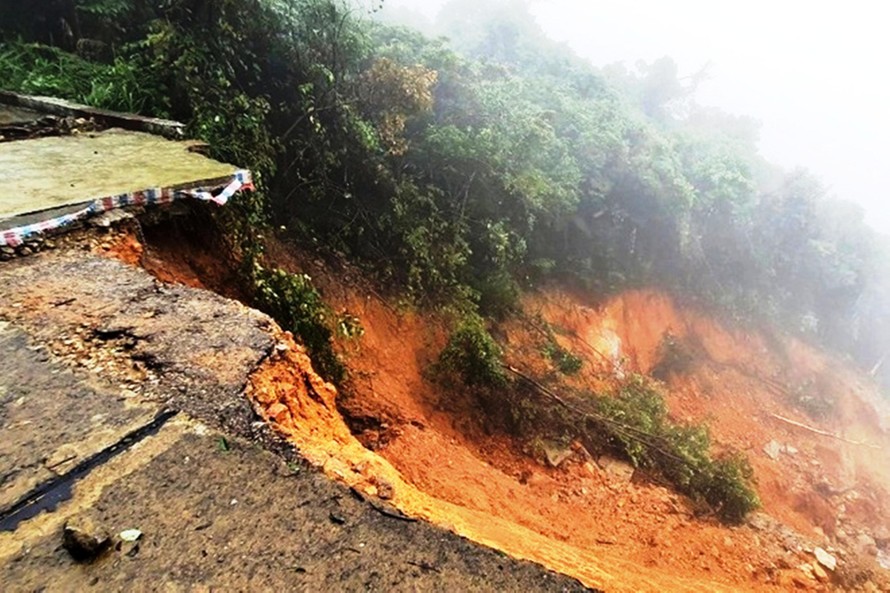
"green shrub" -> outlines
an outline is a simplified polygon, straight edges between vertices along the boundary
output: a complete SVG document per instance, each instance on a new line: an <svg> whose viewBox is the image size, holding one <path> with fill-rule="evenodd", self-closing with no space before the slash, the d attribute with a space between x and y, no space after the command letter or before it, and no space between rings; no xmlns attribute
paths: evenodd
<svg viewBox="0 0 890 593"><path fill-rule="evenodd" d="M552 361L560 372L566 375L572 375L578 373L583 365L583 359L560 346L554 339L545 344L542 350L543 354Z"/></svg>
<svg viewBox="0 0 890 593"><path fill-rule="evenodd" d="M699 475L700 477L694 488L710 505L718 509L720 516L728 522L737 523L742 521L746 515L760 506L759 498L750 485L754 480L753 470L747 458L738 453L732 453L715 458Z"/></svg>
<svg viewBox="0 0 890 593"><path fill-rule="evenodd" d="M304 274L292 274L280 269L268 270L257 265L254 276L256 306L272 316L283 328L292 332L306 347L312 359L315 368L323 378L336 384L341 382L345 376L345 367L333 349L333 333L332 328L334 316L312 284L310 277Z"/></svg>
<svg viewBox="0 0 890 593"><path fill-rule="evenodd" d="M662 395L641 376L632 376L622 386L616 396L595 398L597 411L604 420L601 427L611 446L629 458L635 466L661 474L679 490L694 499L705 502L726 522L740 522L745 515L759 506L759 499L752 485L753 471L747 459L735 453L713 458L710 453L711 442L708 428L702 425L675 424L668 417L667 409Z"/></svg>
<svg viewBox="0 0 890 593"><path fill-rule="evenodd" d="M501 319L516 311L520 296L520 289L518 284L508 272L501 271L484 278L478 282L475 287L479 294L479 310L484 315Z"/></svg>
<svg viewBox="0 0 890 593"><path fill-rule="evenodd" d="M504 387L507 382L503 367L501 350L486 328L482 319L474 314L466 318L452 334L446 346L439 357L436 370L440 373L455 375L466 385L472 387Z"/></svg>

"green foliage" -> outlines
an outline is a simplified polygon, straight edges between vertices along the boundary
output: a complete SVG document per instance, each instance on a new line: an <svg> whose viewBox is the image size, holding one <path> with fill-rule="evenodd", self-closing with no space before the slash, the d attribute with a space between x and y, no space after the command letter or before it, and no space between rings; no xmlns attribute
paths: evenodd
<svg viewBox="0 0 890 593"><path fill-rule="evenodd" d="M345 368L333 349L332 341L333 333L331 329L334 320L334 316L312 284L310 278L304 274L292 274L280 269L270 270L260 267L255 270L256 306L274 317L283 328L292 332L306 347L312 359L314 367L324 379L336 383L341 382L345 376ZM349 324L348 329L352 334L355 330L355 325Z"/></svg>
<svg viewBox="0 0 890 593"><path fill-rule="evenodd" d="M566 375L572 375L578 373L583 365L583 359L562 347L552 338L546 343L542 349L543 354L552 361L560 372Z"/></svg>
<svg viewBox="0 0 890 593"><path fill-rule="evenodd" d="M443 11L436 30L454 38L464 55L416 33L368 22L341 0L50 0L0 5L0 86L24 92L55 95L103 107L186 120L190 133L209 142L214 157L252 169L263 191L220 217L249 272L262 245L256 230L269 221L299 230L300 235L368 262L418 302L460 302L493 317L508 314L515 306L517 284L562 277L599 291L652 283L693 295L739 319L769 320L851 352L871 366L890 348L890 332L881 312L890 299L883 272L890 258L857 210L833 200L809 173L777 171L758 155L756 127L749 121L695 105L693 93L701 77L683 78L668 57L630 71L598 70L546 38L524 5L483 0L451 2Z"/></svg>
<svg viewBox="0 0 890 593"><path fill-rule="evenodd" d="M109 65L91 62L56 48L18 42L0 44L0 78L3 82L3 88L29 94L55 96L102 108L139 113L149 111L163 116L168 108L165 97L151 81L143 79L138 62L117 58Z"/></svg>
<svg viewBox="0 0 890 593"><path fill-rule="evenodd" d="M496 388L505 386L507 381L503 368L501 349L488 332L482 319L474 315L469 315L460 324L450 337L437 362L436 369L439 374L455 376L470 387Z"/></svg>
<svg viewBox="0 0 890 593"><path fill-rule="evenodd" d="M698 500L704 501L728 522L740 522L745 515L759 506L759 500L752 486L753 471L745 457L734 454L712 457L709 433L705 426L675 424L669 419L663 396L642 377L632 376L614 396L597 398L597 409L607 420L602 427L610 437L612 446L632 460L635 466L663 475L680 491Z"/></svg>
<svg viewBox="0 0 890 593"><path fill-rule="evenodd" d="M746 457L739 453L730 453L713 458L710 463L701 468L693 487L700 496L718 509L719 514L724 520L734 523L740 522L751 512L760 507L761 502L751 485L754 481L753 469Z"/></svg>
<svg viewBox="0 0 890 593"><path fill-rule="evenodd" d="M478 292L479 311L486 316L501 319L518 310L520 294L520 287L509 272L501 270L475 283L475 288Z"/></svg>

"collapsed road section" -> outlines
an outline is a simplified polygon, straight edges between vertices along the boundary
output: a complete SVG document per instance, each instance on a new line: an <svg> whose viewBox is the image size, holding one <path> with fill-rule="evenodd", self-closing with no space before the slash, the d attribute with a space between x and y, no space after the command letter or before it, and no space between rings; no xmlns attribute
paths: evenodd
<svg viewBox="0 0 890 593"><path fill-rule="evenodd" d="M580 584L530 563L516 561L366 500L311 469L260 421L243 395L252 372L277 351L279 330L271 319L247 307L205 291L160 283L142 270L76 250L57 250L3 264L0 270L0 516L9 517L45 485L58 486L74 474L59 496L31 517L11 522L0 535L0 588L6 591L81 589L87 587L145 589L163 579L174 589L212 588L270 590L584 590ZM88 563L76 563L64 534L74 532L96 543L99 557ZM319 380L309 368L301 370L307 383ZM104 454L116 445L121 449L116 455Z"/></svg>

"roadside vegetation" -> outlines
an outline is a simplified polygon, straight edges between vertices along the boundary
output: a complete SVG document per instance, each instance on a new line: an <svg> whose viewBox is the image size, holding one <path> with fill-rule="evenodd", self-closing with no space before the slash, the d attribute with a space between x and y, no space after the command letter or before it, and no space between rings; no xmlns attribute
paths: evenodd
<svg viewBox="0 0 890 593"><path fill-rule="evenodd" d="M598 70L542 36L531 17L521 10L502 11L494 0L475 0L481 11L462 11L460 1L444 12L443 24L455 44L373 21L367 11L331 0L43 0L0 9L0 85L7 90L60 96L89 104L185 121L190 134L209 142L215 157L253 170L260 191L239 198L216 218L243 267L243 280L256 305L274 316L305 343L327 380L342 381L345 370L332 349L333 336L346 325L329 312L308 277L266 267L262 235L278 228L292 241L325 247L360 262L420 307L446 306L464 312L438 364L471 387L502 391L511 386L486 323L516 313L521 290L547 282L564 282L602 294L640 285L656 285L697 300L736 320L773 323L848 353L870 366L890 348L890 320L878 314L890 299L888 246L865 225L859 209L834 199L809 171L781 171L758 156L754 122L695 105L695 80L682 79L667 57L634 70ZM595 399L609 441L639 466L656 470L676 486L735 520L756 505L747 464L735 456L711 458L705 429L671 424L659 395L645 383L630 382L612 397ZM544 352L565 375L579 371L582 361L552 341ZM665 373L687 364L680 344L665 343ZM656 446L623 439L615 423L648 433Z"/></svg>
<svg viewBox="0 0 890 593"><path fill-rule="evenodd" d="M547 386L505 364L502 352L479 319L455 330L435 366L436 378L451 387L458 385L469 390L496 421L500 421L515 435L530 442L546 438L562 442L579 441L590 451L618 455L659 481L665 482L703 506L727 523L737 523L761 505L755 489L753 471L745 456L729 451L716 455L712 453L710 435L706 425L678 423L670 419L660 387L649 378L634 373L616 382L604 393L576 393L561 382Z"/></svg>

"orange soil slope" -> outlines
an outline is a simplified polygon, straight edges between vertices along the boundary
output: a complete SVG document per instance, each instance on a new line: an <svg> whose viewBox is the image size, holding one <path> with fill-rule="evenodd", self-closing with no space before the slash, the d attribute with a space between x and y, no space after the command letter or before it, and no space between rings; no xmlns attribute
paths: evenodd
<svg viewBox="0 0 890 593"><path fill-rule="evenodd" d="M367 332L349 362L356 374L355 391L341 406L351 417L376 417L383 426L361 435L413 485L440 500L529 529L569 548L594 554L600 566L620 566L624 585L632 572L647 579L630 587L639 590L675 590L679 574L710 590L722 585L735 589L784 589L791 586L820 588L820 583L802 576L797 567L811 559L807 544L789 544L780 530L762 533L750 527L732 528L692 518L682 499L657 486L618 481L592 463L579 460L557 471L534 463L509 437L487 433L480 411L454 394L443 393L423 379L423 371L442 346L443 329L412 314L396 315L378 299L350 295L337 303L362 319ZM754 333L731 332L704 315L678 309L668 297L650 292L628 293L594 310L563 293L551 292L530 298L525 306L578 338L560 337L563 345L582 355L586 352L579 340L599 347L618 346L617 357L628 370L649 371L658 359L657 350L667 330L679 337L695 337L707 357L689 376L671 380L669 405L676 418L709 421L717 448L730 446L747 452L754 466L766 512L825 547L836 533L838 508L844 509L850 536L863 527L886 520L886 481L875 466L887 466L888 441L867 398L871 388L802 343L785 339L786 361L772 351L778 347ZM780 381L789 384L836 371L841 416L822 427L883 448L856 446L802 430L773 418L772 412L810 425L814 422L786 404L772 386ZM582 379L592 384L602 380L603 361L591 355ZM798 450L772 461L762 450L772 439ZM507 327L508 351L527 361L518 351L530 337ZM556 569L581 577L584 566L574 564L566 552ZM594 580L588 583L614 589L618 583ZM496 546L510 552L510 543L502 541ZM824 492L846 492L840 499Z"/></svg>
<svg viewBox="0 0 890 593"><path fill-rule="evenodd" d="M531 526L514 520L514 513L523 506L520 499L529 497L516 480L452 443L423 439L396 441L411 449L415 443L424 449L413 449L414 464L426 464L428 472L442 470L445 478L455 489L431 494L423 483L417 484L386 457L368 450L351 433L336 408L336 391L316 376L305 352L283 333L277 355L258 370L248 391L259 412L294 443L308 460L322 468L330 476L368 495L386 499L407 515L427 520L484 545L499 549L514 557L536 561L552 569L578 578L584 583L614 591L729 591L738 590L738 583L677 574L655 554L645 570L627 557L614 540L590 540L590 545L582 545L570 532L556 538L543 521ZM553 478L544 478L539 487L554 493L543 502L557 502L565 492L565 486ZM670 548L669 539L682 536L683 520L659 528L665 550ZM661 512L677 507L671 495L661 491L665 506ZM505 496L503 508L496 509L478 502L493 500ZM702 561L702 566L721 563L717 550ZM631 503L636 489L632 487L622 505ZM564 525L576 524L581 517L565 517ZM551 518L556 521L561 510L557 505ZM730 538L724 537L724 548L734 545ZM453 496L454 492L465 490L467 497Z"/></svg>
<svg viewBox="0 0 890 593"><path fill-rule="evenodd" d="M424 379L424 370L445 343L444 325L413 313L398 313L348 272L325 273L324 265L295 255L274 243L269 254L278 266L310 273L334 307L360 317L366 332L363 338L344 347L354 381L349 395L340 395L318 379L301 349L284 333L280 352L256 374L249 394L260 412L331 476L371 495L390 500L396 507L514 556L529 559L609 591L688 591L820 589L830 588L799 567L813 561L808 537L826 547L887 520L888 438L881 424L874 387L803 343L727 329L705 315L679 307L665 295L643 291L627 293L595 308L565 292L551 291L528 297L525 307L563 330L557 337L563 346L585 357L585 367L577 381L597 385L614 363L628 370L649 371L658 360L658 348L666 331L700 345L699 360L689 373L669 380L669 406L675 418L709 421L717 448L730 446L747 452L754 466L765 511L806 536L799 539L767 522L731 528L694 516L687 502L664 488L619 476L578 455L556 469L539 464L523 451L523 444L488 429L481 410L458 394L446 393ZM820 425L787 404L784 392L814 378L829 384L838 400L838 417ZM531 337L509 323L503 330L510 359L530 364ZM772 413L876 446L853 445L804 430L773 418ZM762 449L771 439L789 447L773 461ZM343 414L360 433L352 436ZM154 262L163 261L163 253L154 249ZM193 283L191 270L182 279Z"/></svg>
<svg viewBox="0 0 890 593"><path fill-rule="evenodd" d="M770 341L761 333L728 328L691 309L679 309L670 298L656 292L640 291L623 294L595 310L579 305L578 300L559 292L532 300L552 322L573 332L578 337L566 339L564 345L578 349L578 340L601 344L604 336L616 337L629 368L646 374L657 362L660 343L667 332L700 347L699 359L688 374L668 380L669 407L676 418L709 422L717 445L729 446L747 452L754 466L765 511L810 537L817 527L832 537L839 528L837 515L829 510L844 506L854 528L883 522L885 529L890 523L890 496L890 439L883 427L890 415L875 385L846 366L798 340L774 335ZM823 421L813 420L790 403L798 390L818 390L836 403L836 409ZM763 449L772 439L798 451L772 460ZM780 420L776 415L844 437L848 442L814 433ZM831 492L856 493L855 500L832 500Z"/></svg>

